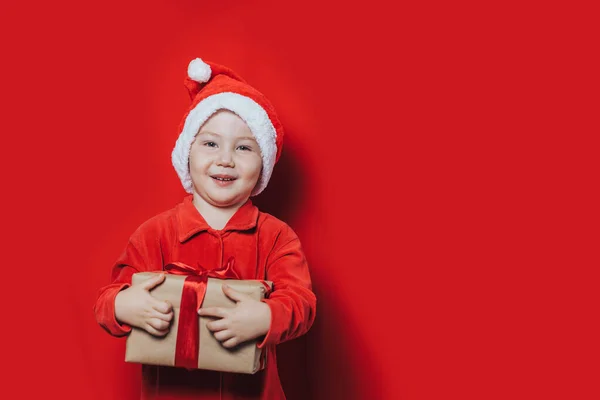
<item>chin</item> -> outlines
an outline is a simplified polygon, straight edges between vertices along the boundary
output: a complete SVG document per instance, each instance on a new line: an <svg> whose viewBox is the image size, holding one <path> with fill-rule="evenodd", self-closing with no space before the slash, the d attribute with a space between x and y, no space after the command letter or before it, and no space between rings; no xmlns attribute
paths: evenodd
<svg viewBox="0 0 600 400"><path fill-rule="evenodd" d="M233 206L237 204L242 203L242 199L241 197L219 196L214 196L216 197L211 197L212 202L215 206L222 207L228 207Z"/></svg>

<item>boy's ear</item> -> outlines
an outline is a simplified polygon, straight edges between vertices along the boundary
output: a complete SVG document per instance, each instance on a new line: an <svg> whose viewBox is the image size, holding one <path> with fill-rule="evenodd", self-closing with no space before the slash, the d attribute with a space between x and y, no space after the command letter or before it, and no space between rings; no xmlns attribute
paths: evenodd
<svg viewBox="0 0 600 400"><path fill-rule="evenodd" d="M259 177L253 189L253 192L259 185L261 180L264 167L262 166L261 165L261 170L259 176Z"/></svg>

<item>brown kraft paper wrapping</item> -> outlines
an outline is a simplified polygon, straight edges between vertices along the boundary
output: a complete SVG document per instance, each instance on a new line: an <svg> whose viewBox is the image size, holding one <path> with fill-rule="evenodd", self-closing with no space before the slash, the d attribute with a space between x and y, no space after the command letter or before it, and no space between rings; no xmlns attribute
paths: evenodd
<svg viewBox="0 0 600 400"><path fill-rule="evenodd" d="M152 365L175 366L175 355L181 299L184 282L187 276L181 275L166 274L165 281L151 291L152 296L159 300L166 301L173 305L174 314L169 333L163 337L155 337L141 329L133 328L127 339L125 361ZM241 344L232 349L224 348L207 328L206 323L215 318L198 316L199 330L199 346L198 369L203 369L226 372L254 374L261 369L260 357L263 350L257 347L258 339ZM246 294L259 301L265 298L266 288L260 280L241 280L208 278L206 293L202 307L222 307L233 308L236 303L223 294L222 285L226 283L235 290ZM161 272L145 272L133 274L132 284L138 284L160 273ZM272 285L271 281L266 283Z"/></svg>

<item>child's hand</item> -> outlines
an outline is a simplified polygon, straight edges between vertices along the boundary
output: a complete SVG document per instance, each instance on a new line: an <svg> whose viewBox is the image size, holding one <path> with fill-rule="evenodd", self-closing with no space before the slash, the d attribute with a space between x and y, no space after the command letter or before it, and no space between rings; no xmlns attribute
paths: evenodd
<svg viewBox="0 0 600 400"><path fill-rule="evenodd" d="M232 348L243 342L254 339L267 333L270 327L271 319L271 312L270 308L266 303L259 301L253 299L247 295L234 290L226 284L222 286L224 294L238 304L233 308L213 307L199 309L198 314L202 316L210 316L220 318L207 323L207 327L213 334L216 339L226 348Z"/></svg>
<svg viewBox="0 0 600 400"><path fill-rule="evenodd" d="M149 279L139 284L130 286L130 287L118 293L115 299L115 316L118 321L143 329L155 336L165 336L168 332L173 316L172 306L168 302L156 300L149 291L163 282L165 278L165 274L160 275Z"/></svg>

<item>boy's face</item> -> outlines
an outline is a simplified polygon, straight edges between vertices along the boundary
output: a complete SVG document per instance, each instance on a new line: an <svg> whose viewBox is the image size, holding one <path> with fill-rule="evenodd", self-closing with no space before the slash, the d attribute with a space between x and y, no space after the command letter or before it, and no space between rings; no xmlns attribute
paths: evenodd
<svg viewBox="0 0 600 400"><path fill-rule="evenodd" d="M221 110L214 114L204 123L191 146L189 162L190 174L194 189L194 196L199 196L208 203L217 207L229 207L242 205L250 196L260 177L262 168L262 159L259 147L251 131L244 121L234 113L226 110Z"/></svg>

